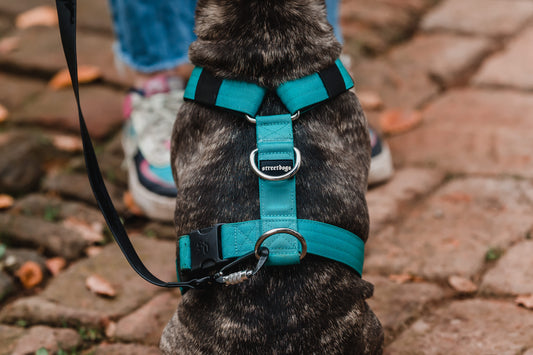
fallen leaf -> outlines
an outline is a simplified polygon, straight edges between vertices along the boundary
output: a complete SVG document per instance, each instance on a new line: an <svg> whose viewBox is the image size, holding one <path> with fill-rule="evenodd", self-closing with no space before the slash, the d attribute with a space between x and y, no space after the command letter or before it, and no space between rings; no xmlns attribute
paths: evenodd
<svg viewBox="0 0 533 355"><path fill-rule="evenodd" d="M112 338L115 336L117 328L117 324L115 322L111 321L108 324L105 329L105 334L108 338Z"/></svg>
<svg viewBox="0 0 533 355"><path fill-rule="evenodd" d="M533 295L521 295L523 296L519 296L515 299L515 303L524 307L528 309L533 309Z"/></svg>
<svg viewBox="0 0 533 355"><path fill-rule="evenodd" d="M64 258L60 257L55 257L46 260L45 264L47 268L53 276L57 275L64 269L67 264L66 260Z"/></svg>
<svg viewBox="0 0 533 355"><path fill-rule="evenodd" d="M22 13L17 16L15 22L15 26L20 29L23 29L35 26L54 26L58 24L58 19L56 11L53 7L45 5L39 6L29 10Z"/></svg>
<svg viewBox="0 0 533 355"><path fill-rule="evenodd" d="M123 201L126 207L132 214L140 216L144 215L144 213L138 205L136 204L130 191L126 191L123 196Z"/></svg>
<svg viewBox="0 0 533 355"><path fill-rule="evenodd" d="M14 203L14 201L13 197L10 196L5 194L0 194L0 209L3 209L11 207Z"/></svg>
<svg viewBox="0 0 533 355"><path fill-rule="evenodd" d="M363 109L372 111L373 110L377 110L383 107L383 101L379 95L375 92L371 91L359 91L361 92L357 92L357 96L360 102Z"/></svg>
<svg viewBox="0 0 533 355"><path fill-rule="evenodd" d="M18 48L19 42L20 42L20 38L16 36L9 36L11 37L6 37L0 40L0 54L7 54Z"/></svg>
<svg viewBox="0 0 533 355"><path fill-rule="evenodd" d="M96 246L91 246L87 248L86 247L85 252L87 256L92 257L97 255L101 253L102 249L102 247Z"/></svg>
<svg viewBox="0 0 533 355"><path fill-rule="evenodd" d="M454 192L441 196L441 200L453 203L460 203L462 202L467 203L471 202L472 198L472 196L466 193L462 192Z"/></svg>
<svg viewBox="0 0 533 355"><path fill-rule="evenodd" d="M80 137L75 136L63 135L56 135L52 137L52 142L55 147L63 151L70 152L78 152L83 150L83 144Z"/></svg>
<svg viewBox="0 0 533 355"><path fill-rule="evenodd" d="M4 106L0 104L0 123L4 122L7 119L8 115L8 110Z"/></svg>
<svg viewBox="0 0 533 355"><path fill-rule="evenodd" d="M451 287L458 292L468 294L476 292L478 289L477 285L475 284L470 280L466 278L454 275L453 275L448 278L448 282Z"/></svg>
<svg viewBox="0 0 533 355"><path fill-rule="evenodd" d="M86 287L92 292L98 295L110 297L116 297L116 291L109 282L100 276L96 275L90 275L86 280Z"/></svg>
<svg viewBox="0 0 533 355"><path fill-rule="evenodd" d="M412 110L396 109L387 110L381 114L379 120L381 129L383 133L390 134L396 134L403 133L411 129L420 124L422 120L422 116L421 112Z"/></svg>
<svg viewBox="0 0 533 355"><path fill-rule="evenodd" d="M27 261L17 270L15 274L19 279L25 289L30 289L42 282L43 278L43 273L40 267L36 262L32 261Z"/></svg>
<svg viewBox="0 0 533 355"><path fill-rule="evenodd" d="M96 243L104 241L104 237L102 231L102 224L96 224L90 225L86 222L78 219L74 217L70 217L62 221L62 225L66 228L76 231L82 236L82 238L91 243Z"/></svg>
<svg viewBox="0 0 533 355"><path fill-rule="evenodd" d="M409 282L413 280L414 276L409 274L393 274L389 275L389 280L396 282L394 283L403 284Z"/></svg>
<svg viewBox="0 0 533 355"><path fill-rule="evenodd" d="M78 81L80 84L84 83L88 83L94 81L98 79L103 75L99 67L90 65L80 65L78 68ZM71 80L69 72L67 68L64 68L54 75L52 79L49 81L48 86L55 90L71 86Z"/></svg>

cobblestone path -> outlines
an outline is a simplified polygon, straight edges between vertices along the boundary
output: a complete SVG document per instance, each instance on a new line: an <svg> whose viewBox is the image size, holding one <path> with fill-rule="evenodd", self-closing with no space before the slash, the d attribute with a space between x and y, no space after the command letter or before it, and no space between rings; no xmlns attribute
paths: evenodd
<svg viewBox="0 0 533 355"><path fill-rule="evenodd" d="M342 0L342 22L345 35L345 52L352 56L351 68L360 98L370 123L386 131L397 173L388 183L370 189L367 195L371 219L371 235L367 247L364 278L375 284L375 293L370 302L386 330L385 354L533 354L533 0ZM42 0L1 1L0 7L0 354L156 354L160 333L178 305L179 294L151 287L130 269L114 242L110 241L103 219L96 208L84 171L73 96L69 88L53 89L48 81L65 66L56 26L24 26L24 12L52 3ZM99 68L100 79L82 86L82 102L110 192L144 261L162 279L174 279L174 245L173 226L134 215L128 207L120 141L121 103L128 81L116 68L111 50L113 38L105 0L79 1L79 62ZM101 297L86 289L87 278L97 275L106 279L116 294L112 297Z"/></svg>

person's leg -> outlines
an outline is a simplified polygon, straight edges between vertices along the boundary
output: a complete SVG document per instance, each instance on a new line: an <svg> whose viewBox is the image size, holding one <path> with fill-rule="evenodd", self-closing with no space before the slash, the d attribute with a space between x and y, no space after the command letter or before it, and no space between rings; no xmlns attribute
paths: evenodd
<svg viewBox="0 0 533 355"><path fill-rule="evenodd" d="M339 21L339 0L326 0L327 16L327 18L329 22L333 27L335 35L336 36L338 41L342 44L343 40L341 28Z"/></svg>
<svg viewBox="0 0 533 355"><path fill-rule="evenodd" d="M128 170L129 189L135 201L148 217L172 221L177 190L172 176L170 162L170 133L178 110L183 100L183 89L193 67L188 60L188 47L195 40L194 23L195 0L109 0L116 37L114 48L117 58L132 69L134 87L127 96L124 105L124 114L127 119L124 130L123 142Z"/></svg>

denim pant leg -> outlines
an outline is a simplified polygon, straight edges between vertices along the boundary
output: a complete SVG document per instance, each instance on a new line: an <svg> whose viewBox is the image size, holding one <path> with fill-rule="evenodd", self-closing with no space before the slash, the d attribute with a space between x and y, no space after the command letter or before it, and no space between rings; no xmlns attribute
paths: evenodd
<svg viewBox="0 0 533 355"><path fill-rule="evenodd" d="M147 73L169 69L188 62L188 47L196 38L194 31L194 13L197 0L109 0L111 9L115 33L117 41L114 46L115 53L120 60L135 70Z"/></svg>
<svg viewBox="0 0 533 355"><path fill-rule="evenodd" d="M338 41L342 44L343 42L342 32L339 21L339 4L340 0L326 0L327 16L328 21L333 27L335 35Z"/></svg>

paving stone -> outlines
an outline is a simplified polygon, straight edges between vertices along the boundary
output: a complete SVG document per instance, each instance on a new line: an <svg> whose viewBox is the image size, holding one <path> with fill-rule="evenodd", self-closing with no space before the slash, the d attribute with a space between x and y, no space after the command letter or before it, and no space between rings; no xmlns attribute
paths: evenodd
<svg viewBox="0 0 533 355"><path fill-rule="evenodd" d="M7 32L11 29L12 24L10 20L6 17L0 16L0 36Z"/></svg>
<svg viewBox="0 0 533 355"><path fill-rule="evenodd" d="M507 302L475 299L471 300L456 301L440 308L432 314L417 321L395 341L385 349L385 354L508 354L521 354L523 350L533 346L533 317L531 311L525 310Z"/></svg>
<svg viewBox="0 0 533 355"><path fill-rule="evenodd" d="M139 345L137 344L117 344L102 344L95 347L83 353L86 355L122 355L126 354L131 355L159 355L161 354L160 350L156 347Z"/></svg>
<svg viewBox="0 0 533 355"><path fill-rule="evenodd" d="M490 36L507 36L512 34L519 30L529 19L533 18L533 3L528 0L513 0L510 2L507 0L471 0L467 1L459 0L446 0L424 17L421 24L421 28L425 30L443 30Z"/></svg>
<svg viewBox="0 0 533 355"><path fill-rule="evenodd" d="M140 343L147 345L158 345L164 328L177 309L179 297L177 294L166 292L156 297L133 313L121 319L117 324L115 336L119 341Z"/></svg>
<svg viewBox="0 0 533 355"><path fill-rule="evenodd" d="M17 30L9 33L10 36L15 36L19 38L19 44L16 49L4 55L0 56L0 64L15 66L28 71L38 71L51 75L66 67L66 63L60 41L58 28L39 27L39 28L32 27L24 30ZM122 77L117 71L114 66L114 55L112 51L112 36L108 34L102 34L92 33L85 31L79 31L77 37L78 61L80 65L94 65L101 69L104 80L123 85L128 85L132 83L128 78ZM86 88L82 88L82 102L84 97L83 93Z"/></svg>
<svg viewBox="0 0 533 355"><path fill-rule="evenodd" d="M478 74L473 78L473 83L479 85L500 86L511 87L526 90L533 90L533 78L530 74L533 70L533 46L530 44L533 43L533 26L509 43L505 50L496 54L484 62Z"/></svg>
<svg viewBox="0 0 533 355"><path fill-rule="evenodd" d="M8 296L15 290L15 286L12 278L8 275L2 271L0 271L0 302L6 298ZM1 338L0 336L0 344L2 343ZM1 331L1 326L0 329Z"/></svg>
<svg viewBox="0 0 533 355"><path fill-rule="evenodd" d="M112 34L113 31L111 23L111 15L108 0L93 0L91 1L79 1L77 9L78 25L82 28L87 28Z"/></svg>
<svg viewBox="0 0 533 355"><path fill-rule="evenodd" d="M42 135L29 133L8 132L0 140L0 191L4 193L17 194L31 191L37 188L40 180L43 174L43 165L53 154L55 150L51 144L44 139Z"/></svg>
<svg viewBox="0 0 533 355"><path fill-rule="evenodd" d="M45 276L46 274L46 258L41 255L35 251L30 249L18 249L8 248L5 253L3 257L0 257L0 269L3 267L6 271L13 275L14 275L21 266L28 261L34 262L39 265Z"/></svg>
<svg viewBox="0 0 533 355"><path fill-rule="evenodd" d="M43 183L43 188L44 190L56 193L64 197L77 199L96 206L96 201L91 189L86 173L61 173L47 176ZM105 179L104 178L107 189L117 211L123 215L126 211L123 201L123 190Z"/></svg>
<svg viewBox="0 0 533 355"><path fill-rule="evenodd" d="M530 349L523 353L523 355L533 355L533 348Z"/></svg>
<svg viewBox="0 0 533 355"><path fill-rule="evenodd" d="M45 82L37 80L5 73L0 73L0 81L2 84L0 87L0 103L10 110L15 108L28 101L45 88Z"/></svg>
<svg viewBox="0 0 533 355"><path fill-rule="evenodd" d="M33 124L79 132L79 127L77 109L73 94L70 90L63 90L57 91L47 90L19 110L14 111L10 119L16 123ZM101 86L89 86L83 88L81 93L82 107L88 130L92 138L102 138L108 135L121 126L123 122L121 104L122 106L123 94L119 91L114 90Z"/></svg>
<svg viewBox="0 0 533 355"><path fill-rule="evenodd" d="M531 181L523 181L512 179L470 178L454 179L439 189L407 215L405 222L398 226L388 228L369 239L365 261L366 270L373 273L390 274L402 274L407 273L423 277L424 279L444 281L453 275L474 279L483 270L486 253L491 249L506 249L515 242L522 240L531 227L533 188Z"/></svg>
<svg viewBox="0 0 533 355"><path fill-rule="evenodd" d="M45 324L58 327L67 326L77 327L81 325L95 329L102 328L110 321L103 312L79 308L68 307L45 299L39 296L21 298L6 306L0 312L0 321L7 323L15 323L22 321L28 324ZM66 295L69 291L68 289L64 291Z"/></svg>
<svg viewBox="0 0 533 355"><path fill-rule="evenodd" d="M524 241L515 245L506 252L497 263L496 266L486 273L481 284L481 291L484 293L502 295L522 295L533 294L533 260L530 255L533 255L533 241Z"/></svg>
<svg viewBox="0 0 533 355"><path fill-rule="evenodd" d="M431 104L424 112L423 125L405 134L388 138L395 162L398 166L411 165L429 165L454 173L489 174L504 174L528 177L533 177L533 164L531 164L531 151L533 151L533 141L519 138L533 135L533 123L527 113L533 111L533 96L509 90L497 90L462 89L450 91Z"/></svg>
<svg viewBox="0 0 533 355"><path fill-rule="evenodd" d="M388 223L393 222L398 219L404 206L428 193L438 186L444 178L444 174L436 170L412 167L396 171L392 179L386 184L369 190L366 196L369 210L371 233L376 235Z"/></svg>
<svg viewBox="0 0 533 355"><path fill-rule="evenodd" d="M113 319L127 315L140 307L156 295L162 289L151 285L136 274L127 262L117 245L114 243L107 246L96 256L82 260L74 264L49 282L45 290L40 294L39 298L57 305L57 312L68 311L64 316L72 318L72 312L87 312L104 316ZM175 242L154 240L140 237L133 237L132 242L135 246L139 255L150 271L165 281L176 280L175 269ZM117 290L117 296L112 299L98 296L88 290L85 286L86 278L95 274L104 277ZM10 320L14 318L13 314L26 314L27 318L35 318L48 324L47 319L42 319L38 309L33 312L16 302L9 308ZM61 319L64 314L56 313L55 319ZM79 319L81 324L84 319Z"/></svg>
<svg viewBox="0 0 533 355"><path fill-rule="evenodd" d="M19 0L17 1L3 1L0 5L0 12L6 13L12 15L14 15L25 11L38 6L45 5L49 5L50 2L43 0Z"/></svg>
<svg viewBox="0 0 533 355"><path fill-rule="evenodd" d="M77 202L67 201L51 196L39 194L30 194L15 201L14 205L9 211L9 213L29 216L38 216L49 221L63 220L70 217L74 217L90 224L95 223L106 223L100 211L83 203Z"/></svg>
<svg viewBox="0 0 533 355"><path fill-rule="evenodd" d="M385 330L386 343L389 343L395 334L402 330L412 321L421 315L422 312L427 309L429 304L441 300L447 295L441 288L433 284L423 282L398 284L382 276L368 275L364 275L365 279L374 285L374 296L368 300L369 305L376 314Z"/></svg>
<svg viewBox="0 0 533 355"><path fill-rule="evenodd" d="M0 324L0 355L12 355L12 352L17 343L18 339L22 337L26 331L24 328L16 327Z"/></svg>
<svg viewBox="0 0 533 355"><path fill-rule="evenodd" d="M9 241L14 245L30 245L42 248L48 253L61 256L69 260L75 259L82 255L83 251L88 243L79 233L56 224L48 222L39 218L6 214L0 214L0 229L2 232L2 238Z"/></svg>
<svg viewBox="0 0 533 355"><path fill-rule="evenodd" d="M67 351L77 347L83 342L79 334L75 331L71 329L65 329L51 328L43 326L36 326L31 328L30 328L28 332L18 340L16 345L13 350L12 355L20 355L33 354L39 349L43 348L53 353L59 350L63 350Z"/></svg>
<svg viewBox="0 0 533 355"><path fill-rule="evenodd" d="M388 55L378 60L366 61L356 64L353 68L354 76L358 90L371 90L377 92L383 99L386 107L414 108L425 102L438 93L439 89L437 83L447 86L461 83L465 77L481 60L492 48L493 44L490 40L478 38L472 38L448 34L437 34L433 35L417 35L413 40L392 49Z"/></svg>

